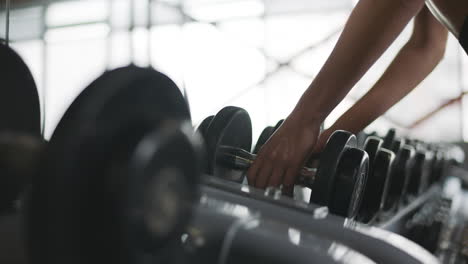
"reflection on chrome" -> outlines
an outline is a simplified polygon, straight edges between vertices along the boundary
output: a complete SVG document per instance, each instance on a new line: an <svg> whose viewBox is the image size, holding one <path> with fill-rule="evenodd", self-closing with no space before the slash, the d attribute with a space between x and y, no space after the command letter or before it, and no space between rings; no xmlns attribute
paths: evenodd
<svg viewBox="0 0 468 264"><path fill-rule="evenodd" d="M290 242L296 245L300 245L301 239L301 232L299 230L292 228L288 228L288 235Z"/></svg>
<svg viewBox="0 0 468 264"><path fill-rule="evenodd" d="M259 219L259 215L251 215L250 217L240 218L233 222L226 233L222 243L221 251L219 257L219 263L226 263L229 255L229 252L232 247L233 241L238 231L243 229L252 229L258 227L260 223Z"/></svg>
<svg viewBox="0 0 468 264"><path fill-rule="evenodd" d="M241 191L246 193L250 193L250 190L249 186L245 185L244 184L241 188Z"/></svg>
<svg viewBox="0 0 468 264"><path fill-rule="evenodd" d="M423 263L438 263L437 259L420 246L417 244L401 236L396 234L379 228L361 225L356 225L355 230L372 237L379 239L388 243L395 247L403 250L417 259L423 260Z"/></svg>
<svg viewBox="0 0 468 264"><path fill-rule="evenodd" d="M203 194L200 198L200 204L201 204L221 213L241 218L246 218L252 215L252 214L251 210L247 207L242 205L229 203L225 201L216 200L216 199L209 197Z"/></svg>
<svg viewBox="0 0 468 264"><path fill-rule="evenodd" d="M328 207L320 207L314 210L314 219L325 219L328 215L329 212Z"/></svg>

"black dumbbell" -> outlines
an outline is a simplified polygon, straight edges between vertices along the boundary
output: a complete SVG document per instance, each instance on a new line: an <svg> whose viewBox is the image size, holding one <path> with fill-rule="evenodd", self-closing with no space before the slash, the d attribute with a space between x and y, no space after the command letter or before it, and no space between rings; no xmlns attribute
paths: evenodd
<svg viewBox="0 0 468 264"><path fill-rule="evenodd" d="M250 117L247 111L239 107L231 106L227 106L222 109L213 117L208 126L204 135L205 144L206 144L207 160L205 168L205 173L212 175L231 181L242 183L245 177L244 173L224 167L220 166L216 163L216 157L219 147L226 145L242 149L250 152L252 144L252 126Z"/></svg>
<svg viewBox="0 0 468 264"><path fill-rule="evenodd" d="M395 157L394 153L386 149L382 148L383 140L375 136L368 136L364 145L364 150L368 153L370 164L366 190L363 197L363 201L359 213L358 220L365 223L371 222L383 208L387 197L391 179L391 175Z"/></svg>
<svg viewBox="0 0 468 264"><path fill-rule="evenodd" d="M198 126L196 129L196 131L203 137L201 138L206 138L206 135L210 124L214 117L214 115L213 115L206 117Z"/></svg>
<svg viewBox="0 0 468 264"><path fill-rule="evenodd" d="M351 218L356 216L360 206L367 179L368 163L368 155L362 150L355 148L356 140L355 136L348 132L342 131L336 131L330 137L324 150L320 155L318 168L303 168L298 178L297 184L310 187L312 191L310 202L329 207L330 211L335 214ZM256 156L244 150L229 146L221 146L217 156L217 163L223 166L243 171L248 169Z"/></svg>
<svg viewBox="0 0 468 264"><path fill-rule="evenodd" d="M29 243L29 256L32 262L56 264L67 262L71 259L77 263L138 263L144 257L145 261L156 263L169 263L163 258L170 252L168 245L176 238L178 242L190 218L191 207L197 200L197 182L201 169L199 163L202 140L191 129L189 109L179 89L168 77L149 68L130 66L105 73L84 90L69 107L44 150L39 167L26 203L26 233Z"/></svg>
<svg viewBox="0 0 468 264"><path fill-rule="evenodd" d="M415 160L415 149L410 145L404 145L398 151L395 160L394 165L392 169L392 174L387 197L386 202L384 205L384 210L389 211L393 209L397 209L401 202L403 202L404 192L404 186L411 176L411 171L413 168Z"/></svg>
<svg viewBox="0 0 468 264"><path fill-rule="evenodd" d="M393 129L389 129L389 130L385 136L383 140L384 140L383 143L382 147L391 150L396 137L396 130L392 128Z"/></svg>
<svg viewBox="0 0 468 264"><path fill-rule="evenodd" d="M17 132L37 137L41 137L41 115L39 97L35 82L31 73L28 67L19 55L10 47L4 44L0 43L0 79L2 82L2 89L0 89L0 131L5 131L9 133Z"/></svg>
<svg viewBox="0 0 468 264"><path fill-rule="evenodd" d="M0 148L0 158L6 164L0 164L2 169L2 173L0 177L0 214L9 213L15 210L14 205L20 194L30 180L26 172L34 167L28 168L23 164L29 164L27 161L38 155L38 150L42 144L41 125L41 116L38 92L36 85L30 70L22 59L10 46L0 43L0 78L2 85L0 92ZM13 173L18 168L19 175L14 176ZM30 153L23 156L17 154L25 152ZM18 149L13 149L16 144Z"/></svg>
<svg viewBox="0 0 468 264"><path fill-rule="evenodd" d="M268 140L275 131L276 130L275 127L271 126L267 126L262 132L259 137L257 141L253 150L253 154L258 154L258 153L260 149Z"/></svg>

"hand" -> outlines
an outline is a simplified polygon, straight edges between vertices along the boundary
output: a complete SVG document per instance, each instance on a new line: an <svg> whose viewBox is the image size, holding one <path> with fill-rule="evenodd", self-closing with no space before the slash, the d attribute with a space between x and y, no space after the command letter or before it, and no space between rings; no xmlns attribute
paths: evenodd
<svg viewBox="0 0 468 264"><path fill-rule="evenodd" d="M272 136L264 146L260 150L254 162L247 173L249 185L263 189L268 186L277 187L283 184L283 187L290 188L294 185L296 178L315 146L320 130L320 122L318 122L303 119L300 114L292 113Z"/></svg>
<svg viewBox="0 0 468 264"><path fill-rule="evenodd" d="M324 149L328 140L331 135L336 129L333 129L332 127L330 128L325 130L321 132L316 144L312 152L313 153L321 153Z"/></svg>

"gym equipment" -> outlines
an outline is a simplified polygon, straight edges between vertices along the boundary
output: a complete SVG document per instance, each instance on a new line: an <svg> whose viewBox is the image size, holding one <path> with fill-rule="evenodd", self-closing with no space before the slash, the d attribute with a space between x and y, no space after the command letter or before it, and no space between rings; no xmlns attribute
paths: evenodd
<svg viewBox="0 0 468 264"><path fill-rule="evenodd" d="M191 126L182 126L190 117L189 108L176 85L166 76L152 69L131 66L107 72L92 83L76 98L61 120L48 143L39 167L38 176L34 178L29 201L26 224L31 258L37 263L140 263L142 255L150 246L154 255L146 256L147 260L159 261L168 252L165 247L174 236L187 220L185 209L194 198L196 191L190 187L196 180L199 171L197 163L199 156Z"/></svg>
<svg viewBox="0 0 468 264"><path fill-rule="evenodd" d="M206 132L207 160L207 166L205 170L206 174L214 175L232 181L241 183L245 177L244 172L230 169L225 167L219 166L216 160L218 149L222 146L226 145L242 149L250 152L252 143L252 126L250 117L246 110L238 107L228 106L219 111L212 120Z"/></svg>
<svg viewBox="0 0 468 264"><path fill-rule="evenodd" d="M250 187L208 176L203 178L203 184L200 189L203 194L197 213L208 207L212 209L211 211L223 212L227 215L241 218L242 220L230 222L233 227L229 240L229 253L233 251L243 253L235 249L243 244L242 248L255 248L259 241L251 241L247 239L241 239L242 233L261 229L263 221L268 222L284 222L301 232L300 247L313 255L308 262L314 262L315 253L314 246L316 245L323 252L330 252L323 249L327 240L338 243L357 251L367 258L362 260L354 259L350 263L368 263L368 258L376 263L438 263L434 256L408 240L396 234L385 231L378 228L367 226L330 214L322 207L297 201L285 196L279 196ZM317 244L303 243L302 234L307 236L309 232L322 238ZM288 250L282 251L281 247L275 247L271 251L279 251L289 256L290 261L285 263L295 263L296 258L303 255L295 253L290 255ZM265 252L262 245L256 254L257 258L253 258L251 263L256 263L261 260L260 255L277 254ZM193 240L201 240L208 244L204 238L203 228L192 228L197 231ZM281 236L285 231L274 229L268 233L272 236ZM210 222L212 226L222 224L219 218ZM207 219L213 219L213 217L201 217L198 221L206 224ZM235 208L237 212L230 213L225 208ZM206 232L212 238L214 232ZM267 240L271 241L275 239L271 237ZM238 263L228 261L228 263Z"/></svg>
<svg viewBox="0 0 468 264"><path fill-rule="evenodd" d="M387 149L391 150L394 142L395 140L396 134L396 130L392 128L393 129L389 129L389 130L386 135L385 134L384 141L382 147Z"/></svg>
<svg viewBox="0 0 468 264"><path fill-rule="evenodd" d="M260 135L258 140L257 140L256 144L252 153L254 154L258 154L258 153L261 148L268 140L271 136L276 130L275 127L271 126L269 126L265 128Z"/></svg>
<svg viewBox="0 0 468 264"><path fill-rule="evenodd" d="M252 153L257 155L263 145L266 143L276 130L283 124L284 120L284 119L281 120L279 120L275 126L269 126L264 129L261 134L259 138L256 143L256 144Z"/></svg>
<svg viewBox="0 0 468 264"><path fill-rule="evenodd" d="M399 139L395 138L390 149L389 150L393 151L397 157L400 153L401 149L405 146L405 142L404 139Z"/></svg>
<svg viewBox="0 0 468 264"><path fill-rule="evenodd" d="M201 169L202 143L197 133L193 133L188 108L179 90L169 78L149 68L144 69L131 66L106 73L85 89L69 108L60 122L49 143L43 148L37 173L29 196L27 210L27 232L30 246L29 251L33 263L116 263L129 264L158 263L308 263L312 262L327 263L437 263L436 259L426 251L402 237L329 214L326 208L293 200L270 191L263 191L213 177L198 185ZM351 147L354 135L342 134L332 150L327 147L335 142L330 139L320 161L313 189L320 178L320 170L325 175L333 171L334 182L321 186L337 192L349 193L351 180L364 189L365 173L369 161L366 152ZM331 206L344 202L360 203L356 197L331 198ZM364 192L358 188L353 187L356 193ZM224 150L221 144L217 151Z"/></svg>
<svg viewBox="0 0 468 264"><path fill-rule="evenodd" d="M37 170L44 147L44 142L41 138L19 133L0 132L0 158L1 178L0 191L0 214L10 214L16 212L17 208L16 204L19 199L21 194L26 186L31 183L32 178Z"/></svg>
<svg viewBox="0 0 468 264"><path fill-rule="evenodd" d="M214 115L211 115L206 118L200 123L196 129L197 132L201 135L203 139L206 139L207 131L210 124L214 117Z"/></svg>
<svg viewBox="0 0 468 264"><path fill-rule="evenodd" d="M392 170L395 158L395 154L387 149L381 148L382 140L376 137L372 136L367 138L364 148L369 155L370 159L372 158L372 162L369 167L370 172L368 176L367 186L362 199L362 204L359 213L358 220L364 223L369 223L376 217L378 212L383 209L384 205L386 202L390 184L391 184L391 180Z"/></svg>
<svg viewBox="0 0 468 264"><path fill-rule="evenodd" d="M427 156L431 154L426 151L420 150L416 152L414 158L414 164L412 167L410 176L406 187L403 191L410 195L414 197L420 194L423 190L423 185L424 179L428 177L430 160L431 159Z"/></svg>
<svg viewBox="0 0 468 264"><path fill-rule="evenodd" d="M318 168L303 168L300 173L299 178L297 183L312 189L312 193L310 202L329 207L331 212L345 217L352 218L356 216L360 206L367 179L367 175L369 164L367 153L361 150L354 148L356 141L355 136L348 132L344 131L335 131L329 139L324 150L318 159L319 163ZM218 152L217 159L219 163L226 167L235 169L241 172L249 168L256 156L241 149L229 146L222 146Z"/></svg>
<svg viewBox="0 0 468 264"><path fill-rule="evenodd" d="M393 208L397 208L399 204L402 200L404 193L404 189L405 183L411 176L411 170L414 164L415 148L409 145L404 145L398 153L392 170L391 182L390 183L388 195L386 200L387 202L384 207L387 211Z"/></svg>
<svg viewBox="0 0 468 264"><path fill-rule="evenodd" d="M41 139L41 117L39 97L36 85L32 75L28 67L19 55L10 47L0 42L0 79L2 83L0 91L0 154L2 173L0 177L0 214L6 214L15 211L14 204L23 188L30 181L29 176L32 174L26 172L35 166L26 166L29 160L38 154L36 150L39 148L40 143L36 144L36 140L28 140L27 134ZM16 175L12 174L16 169L19 173ZM30 154L20 155L23 151ZM12 146L18 145L17 150Z"/></svg>
<svg viewBox="0 0 468 264"><path fill-rule="evenodd" d="M36 85L32 75L29 69L25 63L17 53L7 45L0 43L0 79L2 82L2 89L0 89L0 131L12 132L22 133L39 137L41 136L41 114L39 97Z"/></svg>
<svg viewBox="0 0 468 264"><path fill-rule="evenodd" d="M377 155L377 152L382 148L383 140L375 136L368 136L366 140L363 148L369 156L369 163L372 165ZM369 172L373 172L372 171L373 166L370 166Z"/></svg>

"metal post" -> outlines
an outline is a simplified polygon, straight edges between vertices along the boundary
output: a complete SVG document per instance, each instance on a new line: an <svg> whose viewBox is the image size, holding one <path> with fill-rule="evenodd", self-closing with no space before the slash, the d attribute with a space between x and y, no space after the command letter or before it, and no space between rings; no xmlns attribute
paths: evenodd
<svg viewBox="0 0 468 264"><path fill-rule="evenodd" d="M9 46L9 35L10 17L10 0L6 0L6 27L5 32L6 38L5 36L6 45Z"/></svg>

